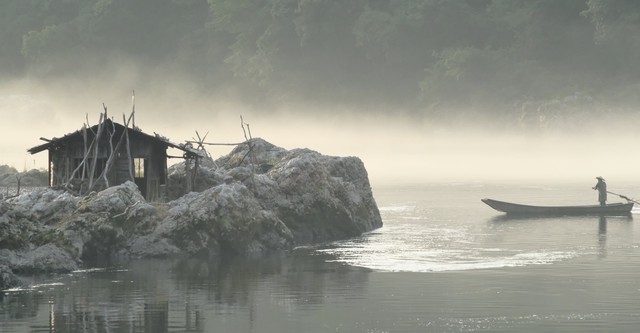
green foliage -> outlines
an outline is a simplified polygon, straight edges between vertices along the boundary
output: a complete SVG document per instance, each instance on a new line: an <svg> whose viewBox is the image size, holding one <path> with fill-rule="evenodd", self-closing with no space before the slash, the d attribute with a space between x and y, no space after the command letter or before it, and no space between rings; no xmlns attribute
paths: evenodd
<svg viewBox="0 0 640 333"><path fill-rule="evenodd" d="M450 106L491 105L494 110L508 110L524 100L552 100L579 93L588 93L601 100L621 96L615 93L636 85L640 72L635 63L640 56L640 2L629 0L356 0L350 1L330 0L5 0L0 3L1 79L28 74L38 77L60 75L87 75L118 57L127 58L150 69L162 70L167 66L185 73L207 91L231 87L263 100L298 100L359 105L402 105L420 109Z"/></svg>

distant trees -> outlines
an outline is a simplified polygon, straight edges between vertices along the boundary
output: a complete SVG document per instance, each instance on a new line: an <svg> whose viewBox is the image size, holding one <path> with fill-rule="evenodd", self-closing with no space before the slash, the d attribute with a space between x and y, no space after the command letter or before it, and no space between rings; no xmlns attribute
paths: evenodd
<svg viewBox="0 0 640 333"><path fill-rule="evenodd" d="M4 13L12 11L15 17L37 18L38 25L34 22L18 35L11 36L14 40L21 37L21 47L13 50L22 55L27 62L28 68L36 70L35 75L59 75L75 68L84 70L99 66L115 56L132 57L154 64L166 61L182 50L182 46L202 33L208 14L208 5L203 1L96 0L37 1L6 0L1 5Z"/></svg>
<svg viewBox="0 0 640 333"><path fill-rule="evenodd" d="M5 0L0 3L1 78L29 75L42 77L88 73L119 58L132 59L150 69L169 68L183 72L209 92L230 84L263 100L298 100L368 106L395 104L431 113L444 108L467 109L486 108L498 113L511 114L524 103L544 103L577 95L587 95L602 101L637 101L640 71L635 64L640 55L640 2L631 0L350 0Z"/></svg>
<svg viewBox="0 0 640 333"><path fill-rule="evenodd" d="M0 198L2 195L7 196L9 195L6 193L10 191L6 188L12 187L11 188L19 187L20 182L22 186L27 186L31 187L36 186L47 186L48 182L48 174L47 170L40 170L36 169L20 172L8 165L0 165Z"/></svg>

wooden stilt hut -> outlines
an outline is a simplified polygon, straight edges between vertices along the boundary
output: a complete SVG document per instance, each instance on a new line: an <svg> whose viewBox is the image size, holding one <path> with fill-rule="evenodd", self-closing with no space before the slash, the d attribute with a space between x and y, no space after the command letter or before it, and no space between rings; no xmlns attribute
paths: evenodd
<svg viewBox="0 0 640 333"><path fill-rule="evenodd" d="M185 159L197 163L201 153L191 147L170 142L167 138L157 134L149 135L136 128L130 128L123 116L124 125L107 118L106 110L101 116L99 124L91 127L85 126L81 129L58 138L43 139L47 143L27 149L29 153L34 154L47 150L49 154L49 184L53 187L61 187L80 195L104 189L108 187L121 184L129 180L134 181L147 201L163 201L167 179L167 148L174 148L182 151Z"/></svg>

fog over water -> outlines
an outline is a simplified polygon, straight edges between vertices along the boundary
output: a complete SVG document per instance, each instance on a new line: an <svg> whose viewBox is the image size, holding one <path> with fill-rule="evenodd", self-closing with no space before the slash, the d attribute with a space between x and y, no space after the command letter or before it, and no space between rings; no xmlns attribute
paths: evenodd
<svg viewBox="0 0 640 333"><path fill-rule="evenodd" d="M26 149L42 143L39 139L57 137L79 129L87 116L94 125L105 103L116 122L130 112L132 90L136 92L136 125L149 134L159 133L178 143L194 138L196 130L211 142L239 142L245 140L240 125L240 115L251 125L252 135L288 149L306 147L327 155L358 156L364 161L373 185L441 181L580 180L601 175L612 180L635 180L638 176L635 155L639 140L640 71L636 63L640 52L640 3L631 1L597 1L593 0L461 1L238 1L213 0L175 1L35 1L7 0L0 3L3 12L0 57L0 162L22 169L46 167L46 154L27 155ZM216 158L226 153L230 147L212 147L211 152Z"/></svg>
<svg viewBox="0 0 640 333"><path fill-rule="evenodd" d="M633 125L637 120L628 116L618 121L580 120L570 126L534 130L478 119L460 119L445 122L399 110L357 110L341 106L289 105L260 107L241 102L234 94L204 96L183 84L150 85L136 90L136 125L148 134L159 133L178 143L193 139L197 130L202 136L208 132L206 142L227 143L243 142L244 137L240 123L240 115L250 126L251 134L287 149L308 148L327 155L361 157L368 171L372 185L423 183L446 181L582 181L600 175L614 181L636 180L640 175L637 162L639 139ZM0 148L3 153L0 163L12 165L18 169L46 168L47 153L28 155L26 149L44 143L38 139L58 137L81 128L87 116L92 124L96 124L104 102L111 116L121 123L123 113L130 114L132 105L130 84L110 84L73 80L62 80L53 85L47 86L26 82L4 85L0 90ZM233 147L223 146L209 146L208 151L216 158L225 154Z"/></svg>

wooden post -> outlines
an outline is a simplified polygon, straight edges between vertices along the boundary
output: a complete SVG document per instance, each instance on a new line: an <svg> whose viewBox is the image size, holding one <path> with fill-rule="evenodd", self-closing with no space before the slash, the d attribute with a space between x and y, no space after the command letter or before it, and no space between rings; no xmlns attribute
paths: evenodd
<svg viewBox="0 0 640 333"><path fill-rule="evenodd" d="M102 135L103 130L104 126L103 118L104 114L101 114L96 135L95 142L96 143L94 149L93 164L92 162L89 174L89 188L93 188L95 171L98 161L99 145L99 141Z"/></svg>
<svg viewBox="0 0 640 333"><path fill-rule="evenodd" d="M196 186L197 177L199 166L199 157L197 156L195 156L194 164L193 179L193 187L195 190Z"/></svg>
<svg viewBox="0 0 640 333"><path fill-rule="evenodd" d="M82 131L83 135L83 143L84 147L83 158L85 155L86 157L88 152L87 141L87 132L86 125L83 125ZM86 166L84 163L80 163L83 165L82 167L81 184L84 183L86 175Z"/></svg>
<svg viewBox="0 0 640 333"><path fill-rule="evenodd" d="M106 162L103 170L102 175L101 175L105 182L105 186L108 188L109 187L108 174L112 163L114 158L115 153L113 145L113 138L115 134L116 130L115 125L112 120L111 122L112 128L111 132L109 136L109 150L110 148L109 156L107 162ZM116 148L118 148L122 139L122 137L118 143ZM106 113L106 107L105 109L105 115Z"/></svg>
<svg viewBox="0 0 640 333"><path fill-rule="evenodd" d="M122 143L125 139L127 133L126 129L131 119L130 117L129 120L125 122L123 132L121 135L115 148L113 148L113 137L116 131L115 126L112 121L113 131L109 137L110 143L110 147L111 151L107 160L104 167L102 174L97 178L104 178L107 187L109 187L107 176L115 160L117 153L120 149ZM94 188L92 187L87 191L89 192ZM128 167L131 169L131 166ZM124 114L123 117L124 120Z"/></svg>
<svg viewBox="0 0 640 333"><path fill-rule="evenodd" d="M53 186L52 178L52 167L51 169L52 163L52 155L51 148L49 148L48 151L48 184L50 187Z"/></svg>
<svg viewBox="0 0 640 333"><path fill-rule="evenodd" d="M249 127L249 124L244 123L243 118L244 117L240 116L241 121L241 125L244 135L246 141L244 142L248 145L248 150L241 160L240 164L247 158L245 157L249 157L249 163L253 172L255 173L255 168L254 157L252 154L252 147L253 149L252 139ZM247 125L247 128L249 132L249 134L247 137L247 132L245 129L245 125Z"/></svg>
<svg viewBox="0 0 640 333"><path fill-rule="evenodd" d="M16 196L18 196L20 195L21 185L21 181L22 175L19 173L18 173L15 175L17 180L17 191Z"/></svg>
<svg viewBox="0 0 640 333"><path fill-rule="evenodd" d="M89 147L87 152L80 163L73 171L71 175L67 180L65 186L66 189L69 189L69 186L71 182L75 177L76 173L78 172L81 167L86 168L88 157L89 159L89 153L93 148L96 142L96 138L95 136ZM56 178L60 179L59 173L54 169L54 171ZM83 180L84 182L84 177Z"/></svg>
<svg viewBox="0 0 640 333"><path fill-rule="evenodd" d="M132 93L132 111L131 115L132 119L132 128L136 129L134 128L136 127L135 124L135 90L133 90Z"/></svg>

